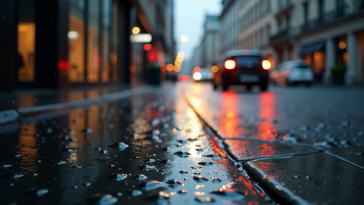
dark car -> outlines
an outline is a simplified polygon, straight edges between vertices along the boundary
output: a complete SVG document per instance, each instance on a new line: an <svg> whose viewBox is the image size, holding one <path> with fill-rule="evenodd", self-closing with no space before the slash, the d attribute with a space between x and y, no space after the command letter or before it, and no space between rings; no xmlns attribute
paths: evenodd
<svg viewBox="0 0 364 205"><path fill-rule="evenodd" d="M218 72L216 72L213 78L213 86L216 91L218 86L221 86L223 90L227 90L230 85L245 85L249 91L252 86L259 86L261 89L261 91L266 91L268 88L269 76L269 72L268 72L271 67L271 63L266 60L262 60L259 50L235 50L231 51L227 51L222 58L221 61Z"/></svg>

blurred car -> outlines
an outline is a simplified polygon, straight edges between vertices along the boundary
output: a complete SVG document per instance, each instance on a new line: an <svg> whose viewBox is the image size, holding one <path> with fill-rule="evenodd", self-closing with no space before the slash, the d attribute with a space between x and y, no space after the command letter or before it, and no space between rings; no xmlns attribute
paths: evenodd
<svg viewBox="0 0 364 205"><path fill-rule="evenodd" d="M300 83L301 83L305 84L309 86L313 83L314 75L311 67L307 62L300 60L295 60L293 61L287 61L280 64L271 74L271 80L272 84L290 85L294 85Z"/></svg>
<svg viewBox="0 0 364 205"><path fill-rule="evenodd" d="M266 60L262 60L259 50L233 50L231 51L227 51L220 60L219 69L215 74L213 78L213 86L216 91L218 86L221 86L223 90L227 90L230 85L245 85L248 91L251 90L251 86L259 86L262 92L268 90L268 83L269 79L268 72L271 67L271 63Z"/></svg>
<svg viewBox="0 0 364 205"><path fill-rule="evenodd" d="M194 78L195 82L210 81L211 81L212 77L212 73L210 69L206 68L201 68L199 72L195 72L193 75L193 80Z"/></svg>

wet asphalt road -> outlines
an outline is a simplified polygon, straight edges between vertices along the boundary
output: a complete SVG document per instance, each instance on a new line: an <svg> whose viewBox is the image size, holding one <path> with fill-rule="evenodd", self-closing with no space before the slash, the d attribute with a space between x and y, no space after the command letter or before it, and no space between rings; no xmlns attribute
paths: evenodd
<svg viewBox="0 0 364 205"><path fill-rule="evenodd" d="M284 202L292 202L320 204L340 204L344 203L361 204L364 199L362 192L364 184L364 89L360 87L332 87L319 86L307 87L303 86L287 87L271 86L268 92L260 93L258 89L247 93L243 87L234 87L226 92L212 90L212 86L208 83L182 84L181 86L194 108L220 132L224 146L228 154L237 161L243 162L245 170L259 186L268 190L288 193L290 199Z"/></svg>
<svg viewBox="0 0 364 205"><path fill-rule="evenodd" d="M273 87L266 93L248 92L238 87L226 92L213 91L210 84L183 83L176 86L166 85L148 94L134 95L129 98L110 103L102 103L70 111L51 118L0 126L0 176L1 204L207 204L268 204L278 202L282 204L294 203L305 204L360 204L364 199L362 192L364 188L364 122L364 93L362 88L320 87L295 87L289 88ZM215 129L219 130L220 136L214 137L209 127L194 112L187 102ZM110 147L112 142L124 142Z"/></svg>
<svg viewBox="0 0 364 205"><path fill-rule="evenodd" d="M265 204L269 199L262 193L257 191L251 183L244 177L205 131L201 122L190 107L180 98L175 87L167 86L145 95L135 95L127 99L111 103L105 103L71 111L52 118L22 122L19 127L15 125L1 126L0 161L0 176L1 204L187 204L203 204L207 203L224 204ZM114 144L110 146L112 142L123 142ZM228 192L227 196L221 195Z"/></svg>

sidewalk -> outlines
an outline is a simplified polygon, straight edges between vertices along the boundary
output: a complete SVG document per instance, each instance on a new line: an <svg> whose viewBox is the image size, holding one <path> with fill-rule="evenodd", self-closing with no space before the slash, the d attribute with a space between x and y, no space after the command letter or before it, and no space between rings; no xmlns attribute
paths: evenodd
<svg viewBox="0 0 364 205"><path fill-rule="evenodd" d="M97 88L89 88L62 90L45 89L31 90L20 90L12 92L0 92L0 111L12 109L17 109L28 108L36 106L55 104L82 100L95 98L106 94L120 91L125 90L130 88L130 86L109 86L111 87Z"/></svg>
<svg viewBox="0 0 364 205"><path fill-rule="evenodd" d="M19 130L2 134L2 143L0 143L0 188L2 192L2 203L30 204L178 204L204 204L208 203L219 204L263 204L271 200L242 176L220 147L209 135L208 129L179 95L174 87L162 87L148 92L113 101L101 103L85 108L78 108L48 119L36 119L22 124Z"/></svg>
<svg viewBox="0 0 364 205"><path fill-rule="evenodd" d="M96 88L91 88L79 90L78 89L64 90L35 90L19 91L11 93L0 93L0 116L0 125L11 122L23 119L23 118L41 116L42 114L60 111L89 105L105 101L115 100L124 96L132 94L134 92L147 92L152 88L148 86L138 86L134 87L126 86L112 86L114 87Z"/></svg>

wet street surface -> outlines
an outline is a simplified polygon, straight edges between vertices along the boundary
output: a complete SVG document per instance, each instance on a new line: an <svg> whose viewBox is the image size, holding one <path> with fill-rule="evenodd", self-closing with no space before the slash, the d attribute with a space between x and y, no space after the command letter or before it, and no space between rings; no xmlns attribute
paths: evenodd
<svg viewBox="0 0 364 205"><path fill-rule="evenodd" d="M53 118L28 121L23 122L19 125L1 125L0 164L0 178L1 204L187 204L204 204L208 203L223 204L264 204L271 201L266 195L257 189L240 172L233 162L229 160L221 148L206 131L204 124L178 94L177 89L171 86L157 89L149 94L134 95L129 98L110 103L100 103L86 108L76 109Z"/></svg>
<svg viewBox="0 0 364 205"><path fill-rule="evenodd" d="M265 190L267 194L280 203L319 204L340 204L344 203L359 204L364 200L361 191L364 187L364 112L363 108L364 100L363 88L357 87L346 88L342 87L271 87L268 92L261 93L257 90L252 92L247 92L242 88L236 87L227 92L213 91L211 84L200 84L186 84L182 85L187 98L195 109L218 133L228 155L235 160L243 163L244 170L250 177L252 181Z"/></svg>
<svg viewBox="0 0 364 205"><path fill-rule="evenodd" d="M21 123L14 123L0 126L0 176L1 204L206 204L353 204L360 204L364 199L361 193L364 188L364 141L363 137L364 123L364 96L361 88L353 89L322 87L295 87L289 88L273 87L266 93L247 92L239 88L227 92L213 91L210 84L187 83L153 88L146 94L132 94L128 97L114 102L106 102L72 110L50 117L24 119ZM339 98L336 92L342 92Z"/></svg>

